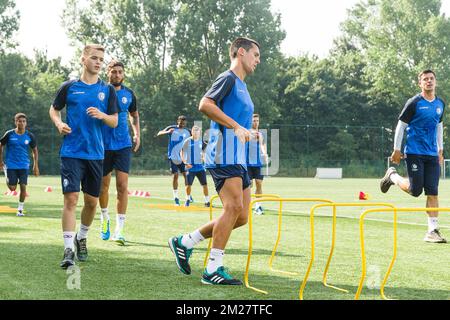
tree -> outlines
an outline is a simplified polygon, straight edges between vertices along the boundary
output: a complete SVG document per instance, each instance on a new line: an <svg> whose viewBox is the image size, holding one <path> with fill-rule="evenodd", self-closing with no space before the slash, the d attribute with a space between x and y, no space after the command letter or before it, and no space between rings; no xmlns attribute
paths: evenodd
<svg viewBox="0 0 450 320"><path fill-rule="evenodd" d="M19 13L15 8L15 4L13 0L0 0L0 53L7 49L15 47L15 43L13 40L13 35L19 28L18 22L20 17Z"/></svg>

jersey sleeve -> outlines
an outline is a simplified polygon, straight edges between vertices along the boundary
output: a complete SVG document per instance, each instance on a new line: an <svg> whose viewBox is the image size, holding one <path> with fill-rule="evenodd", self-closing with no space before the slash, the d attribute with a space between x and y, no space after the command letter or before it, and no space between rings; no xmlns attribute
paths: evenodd
<svg viewBox="0 0 450 320"><path fill-rule="evenodd" d="M416 97L412 98L413 99L408 100L403 109L398 119L399 120L407 124L409 124L414 116L416 111L417 99Z"/></svg>
<svg viewBox="0 0 450 320"><path fill-rule="evenodd" d="M235 83L235 77L230 73L226 73L221 75L220 75L215 81L211 87L204 96L204 97L209 98L215 101L217 105L220 105L222 101L231 91Z"/></svg>
<svg viewBox="0 0 450 320"><path fill-rule="evenodd" d="M107 114L110 115L114 114L119 112L119 109L117 95L113 86L112 85L108 85L109 91L108 103L107 110Z"/></svg>
<svg viewBox="0 0 450 320"><path fill-rule="evenodd" d="M67 94L69 87L76 81L74 80L71 80L64 82L58 90L55 98L52 105L57 110L61 110L66 106Z"/></svg>
<svg viewBox="0 0 450 320"><path fill-rule="evenodd" d="M136 97L133 91L131 91L132 99L132 101L128 109L129 112L132 113L137 111L137 106Z"/></svg>
<svg viewBox="0 0 450 320"><path fill-rule="evenodd" d="M10 130L6 132L0 140L0 142L3 146L7 144L8 142L9 136L11 132Z"/></svg>
<svg viewBox="0 0 450 320"><path fill-rule="evenodd" d="M34 134L30 132L28 132L28 136L29 135L31 140L29 144L30 148L34 149L35 148L37 147L37 142Z"/></svg>

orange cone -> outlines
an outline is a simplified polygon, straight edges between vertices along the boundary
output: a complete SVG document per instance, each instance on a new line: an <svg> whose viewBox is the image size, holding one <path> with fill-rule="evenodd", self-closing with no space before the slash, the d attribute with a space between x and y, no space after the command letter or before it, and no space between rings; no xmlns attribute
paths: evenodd
<svg viewBox="0 0 450 320"><path fill-rule="evenodd" d="M370 197L369 194L365 193L361 191L359 194L359 200L369 200Z"/></svg>
<svg viewBox="0 0 450 320"><path fill-rule="evenodd" d="M45 192L52 192L53 191L51 186L47 186L44 191Z"/></svg>

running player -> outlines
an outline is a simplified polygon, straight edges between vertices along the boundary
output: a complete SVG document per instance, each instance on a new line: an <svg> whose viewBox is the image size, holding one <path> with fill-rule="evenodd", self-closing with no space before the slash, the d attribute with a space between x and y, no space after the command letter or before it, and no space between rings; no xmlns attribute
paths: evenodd
<svg viewBox="0 0 450 320"><path fill-rule="evenodd" d="M203 284L222 285L242 285L241 281L232 277L224 267L223 260L226 246L233 229L237 228L246 224L248 220L248 213L251 194L249 180L246 167L245 143L249 140L252 117L254 106L244 81L247 75L253 73L260 62L260 55L259 44L255 41L247 38L239 37L233 41L229 50L231 63L230 69L219 75L211 87L200 102L199 110L211 119L211 125L205 163L213 179L224 208L221 216L190 233L169 238L169 245L175 257L178 268L183 274L191 274L189 259L195 246L204 239L212 237L212 247L209 260L201 280Z"/></svg>
<svg viewBox="0 0 450 320"><path fill-rule="evenodd" d="M431 70L425 70L418 75L418 83L422 92L408 100L400 115L395 134L394 150L391 156L393 164L399 164L402 157L401 148L405 128L407 133L404 155L407 167L409 179L401 177L393 167L389 168L380 183L380 188L383 193L387 192L392 185L397 185L402 190L415 197L419 197L424 190L427 197L426 208L439 208L438 195L438 189L440 173L440 165L443 161L443 119L445 104L443 100L436 96L436 74ZM445 243L446 239L441 236L438 226L438 212L428 211L428 230L423 241L435 243Z"/></svg>
<svg viewBox="0 0 450 320"><path fill-rule="evenodd" d="M108 210L109 194L109 189L113 168L115 170L117 197L117 204L116 225L113 240L125 246L125 239L123 231L126 215L128 200L128 181L131 159L131 153L138 151L140 144L140 135L139 114L137 108L136 98L133 91L123 84L125 73L124 63L114 60L109 63L107 68L108 82L113 85L116 91L119 106L118 125L115 129L105 125L103 127L103 137L105 148L105 158L103 164L103 172L102 187L99 200L101 211L101 238L107 241L110 237L110 218ZM129 133L128 120L130 120L131 126L133 133L133 144Z"/></svg>
<svg viewBox="0 0 450 320"><path fill-rule="evenodd" d="M24 216L24 204L27 192L26 191L30 161L28 151L29 147L32 151L33 159L33 172L35 176L39 176L38 155L38 150L35 137L31 132L26 129L27 125L27 116L23 113L17 113L14 117L16 128L6 132L0 140L0 167L5 171L6 181L8 187L10 191L15 191L18 183L20 187L19 200L16 216ZM5 162L3 162L3 149L6 153Z"/></svg>
<svg viewBox="0 0 450 320"><path fill-rule="evenodd" d="M60 151L61 163L61 180L64 197L64 205L62 219L62 224L64 244L64 255L60 265L64 269L74 265L75 247L78 261L86 261L88 257L87 242L87 234L95 215L100 192L103 169L104 149L102 131L103 123L111 127L116 127L118 123L118 110L117 98L114 87L99 79L99 75L104 61L104 47L94 44L85 46L82 53L81 62L83 69L80 79L70 80L62 84L49 111L50 117L60 133L64 138ZM81 212L81 223L78 233L75 233L76 223L76 210L80 189L80 183L84 196L84 205ZM61 110L66 107L66 123L61 120Z"/></svg>

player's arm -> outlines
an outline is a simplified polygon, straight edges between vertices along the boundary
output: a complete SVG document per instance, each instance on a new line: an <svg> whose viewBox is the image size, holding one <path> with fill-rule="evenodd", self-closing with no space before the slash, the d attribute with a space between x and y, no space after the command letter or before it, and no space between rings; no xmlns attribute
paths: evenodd
<svg viewBox="0 0 450 320"><path fill-rule="evenodd" d="M398 123L395 131L394 144L394 149L390 157L391 161L395 164L399 164L403 156L401 152L401 147L405 130L413 118L416 111L417 97L414 97L406 102L405 106L400 114Z"/></svg>
<svg viewBox="0 0 450 320"><path fill-rule="evenodd" d="M401 148L405 129L407 128L408 124L400 120L399 119L395 132L394 144L394 148L393 152L391 156L391 161L395 164L399 164L403 156L401 153Z"/></svg>
<svg viewBox="0 0 450 320"><path fill-rule="evenodd" d="M443 126L443 122L440 122L437 127L437 142L439 158L439 161L441 165L444 163L443 144L443 130L444 132Z"/></svg>
<svg viewBox="0 0 450 320"><path fill-rule="evenodd" d="M40 172L39 173L38 158L38 150L35 136L31 133L29 133L31 140L29 144L30 147L32 151L33 159L33 172L35 176L39 176Z"/></svg>
<svg viewBox="0 0 450 320"><path fill-rule="evenodd" d="M176 129L172 126L169 126L164 129L159 131L157 135L158 136L164 135L166 134L170 134Z"/></svg>
<svg viewBox="0 0 450 320"><path fill-rule="evenodd" d="M113 128L117 127L118 123L118 113L108 114L104 113L97 108L95 107L88 107L86 111L88 115L96 119L102 120L104 124L105 124L110 127Z"/></svg>
<svg viewBox="0 0 450 320"><path fill-rule="evenodd" d="M250 132L246 129L241 126L234 120L228 116L217 106L215 101L207 97L203 97L200 102L199 107L199 111L206 115L207 117L221 125L229 129L233 129L235 134L242 143L244 143L249 140Z"/></svg>
<svg viewBox="0 0 450 320"><path fill-rule="evenodd" d="M129 117L130 122L133 133L133 139L134 147L133 152L137 152L140 146L140 122L138 110L134 112L130 112Z"/></svg>
<svg viewBox="0 0 450 320"><path fill-rule="evenodd" d="M39 176L40 174L40 172L38 164L38 155L39 155L37 146L32 149L33 159L33 172L35 176Z"/></svg>
<svg viewBox="0 0 450 320"><path fill-rule="evenodd" d="M56 109L55 106L51 105L49 111L50 118L58 130L61 135L65 135L70 134L72 130L71 129L67 124L62 121L61 116L61 111Z"/></svg>
<svg viewBox="0 0 450 320"><path fill-rule="evenodd" d="M258 132L259 137L259 141L260 149L264 158L266 163L268 162L268 156L266 146L264 139L264 135L260 132Z"/></svg>
<svg viewBox="0 0 450 320"><path fill-rule="evenodd" d="M192 138L187 138L184 142L180 152L182 162L185 164L186 168L187 169L188 169L192 168L192 164L189 164L188 161L188 155L190 151L190 142Z"/></svg>
<svg viewBox="0 0 450 320"><path fill-rule="evenodd" d="M3 159L3 145L4 144L0 143L0 170L3 170L4 166Z"/></svg>

